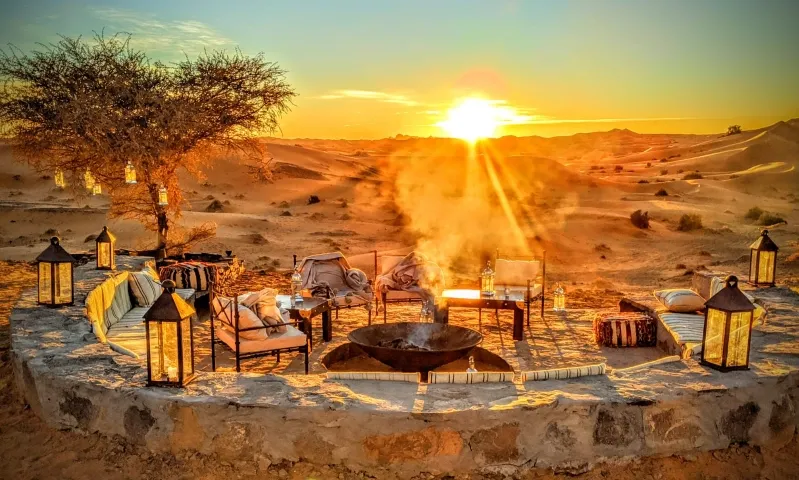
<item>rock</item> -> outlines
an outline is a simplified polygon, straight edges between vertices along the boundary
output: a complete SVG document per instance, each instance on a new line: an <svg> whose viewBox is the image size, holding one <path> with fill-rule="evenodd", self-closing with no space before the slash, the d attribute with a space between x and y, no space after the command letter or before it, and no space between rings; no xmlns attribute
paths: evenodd
<svg viewBox="0 0 799 480"><path fill-rule="evenodd" d="M749 431L757 418L760 411L760 406L754 402L748 402L735 409L730 411L721 419L720 426L721 433L727 436L732 443L742 443L749 440Z"/></svg>
<svg viewBox="0 0 799 480"><path fill-rule="evenodd" d="M256 459L257 467L259 472L263 473L267 472L272 463L270 459L264 456L258 456L257 461Z"/></svg>
<svg viewBox="0 0 799 480"><path fill-rule="evenodd" d="M284 469L280 469L278 473L278 475L280 478L284 478L288 477L288 472Z"/></svg>
<svg viewBox="0 0 799 480"><path fill-rule="evenodd" d="M431 427L426 429L386 435L379 435L368 437L363 440L363 446L367 455L381 463L399 463L412 460L419 460L434 456L456 455L460 454L463 448L463 440L457 431Z"/></svg>
<svg viewBox="0 0 799 480"><path fill-rule="evenodd" d="M695 462L697 459L698 458L694 455L683 455L682 457L684 461L689 462Z"/></svg>
<svg viewBox="0 0 799 480"><path fill-rule="evenodd" d="M478 459L482 457L483 463L507 463L519 457L519 453L517 442L520 431L518 423L509 423L487 429L479 430L472 435L469 441L470 448Z"/></svg>
<svg viewBox="0 0 799 480"><path fill-rule="evenodd" d="M628 446L640 438L642 431L641 417L637 415L632 411L624 410L616 410L601 408L598 413L593 435L594 445L606 445L618 447Z"/></svg>

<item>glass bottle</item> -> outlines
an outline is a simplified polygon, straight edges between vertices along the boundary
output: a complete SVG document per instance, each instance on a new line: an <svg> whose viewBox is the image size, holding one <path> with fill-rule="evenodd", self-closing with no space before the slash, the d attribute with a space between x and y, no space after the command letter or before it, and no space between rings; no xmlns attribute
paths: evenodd
<svg viewBox="0 0 799 480"><path fill-rule="evenodd" d="M467 370L467 373L476 373L478 372L476 368L475 367L475 361L473 356L469 356L469 366Z"/></svg>
<svg viewBox="0 0 799 480"><path fill-rule="evenodd" d="M481 276L481 292L483 296L493 296L495 292L494 291L494 286L495 272L491 268L489 260L486 266L483 270Z"/></svg>
<svg viewBox="0 0 799 480"><path fill-rule="evenodd" d="M292 305L303 302L303 299L301 291L302 289L302 277L300 273L296 267L291 276L291 285Z"/></svg>

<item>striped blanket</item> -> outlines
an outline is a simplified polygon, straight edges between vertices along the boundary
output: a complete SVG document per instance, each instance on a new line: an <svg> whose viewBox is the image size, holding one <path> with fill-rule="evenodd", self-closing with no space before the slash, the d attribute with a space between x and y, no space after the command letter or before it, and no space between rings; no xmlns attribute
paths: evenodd
<svg viewBox="0 0 799 480"><path fill-rule="evenodd" d="M657 328L655 319L646 312L617 312L608 314L597 314L593 323L595 338L598 345L616 347L642 347L655 346L657 341Z"/></svg>
<svg viewBox="0 0 799 480"><path fill-rule="evenodd" d="M585 376L604 375L606 371L606 363L577 367L568 367L556 369L532 371L522 372L522 382L535 381L541 381L553 379L557 380L577 378Z"/></svg>

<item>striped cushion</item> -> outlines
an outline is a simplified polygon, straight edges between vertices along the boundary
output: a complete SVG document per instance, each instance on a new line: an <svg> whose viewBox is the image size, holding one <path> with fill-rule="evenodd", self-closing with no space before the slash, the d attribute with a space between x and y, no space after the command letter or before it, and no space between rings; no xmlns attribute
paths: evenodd
<svg viewBox="0 0 799 480"><path fill-rule="evenodd" d="M702 342L704 327L704 315L667 312L661 312L658 315L662 324L667 329L674 339L677 344Z"/></svg>
<svg viewBox="0 0 799 480"><path fill-rule="evenodd" d="M705 299L691 289L668 289L664 290L659 290L654 292L654 296L662 303L665 308L671 312L682 313L690 313L705 309L704 308Z"/></svg>
<svg viewBox="0 0 799 480"><path fill-rule="evenodd" d="M477 372L473 373L467 372L429 372L429 381L434 384L439 383L460 383L464 384L487 383L512 382L514 374L513 372Z"/></svg>
<svg viewBox="0 0 799 480"><path fill-rule="evenodd" d="M145 272L135 272L130 274L129 279L130 291L138 306L143 307L152 305L162 292L162 286L154 280L151 275Z"/></svg>
<svg viewBox="0 0 799 480"><path fill-rule="evenodd" d="M533 371L523 372L522 376L523 382L532 381L540 381L552 379L568 379L594 375L604 375L606 370L606 363L579 367L571 367L556 369Z"/></svg>
<svg viewBox="0 0 799 480"><path fill-rule="evenodd" d="M420 373L386 372L348 372L328 371L326 374L327 379L332 380L372 380L391 381L415 383L419 383L420 379Z"/></svg>
<svg viewBox="0 0 799 480"><path fill-rule="evenodd" d="M160 273L161 279L169 279L175 282L177 288L192 288L198 291L208 291L210 282L214 280L218 266L199 262L185 262L167 266L161 269Z"/></svg>
<svg viewBox="0 0 799 480"><path fill-rule="evenodd" d="M93 330L100 341L105 341L105 335L110 327L117 323L132 307L128 291L128 273L123 272L104 281L88 294L85 301L86 307L86 314L92 325Z"/></svg>

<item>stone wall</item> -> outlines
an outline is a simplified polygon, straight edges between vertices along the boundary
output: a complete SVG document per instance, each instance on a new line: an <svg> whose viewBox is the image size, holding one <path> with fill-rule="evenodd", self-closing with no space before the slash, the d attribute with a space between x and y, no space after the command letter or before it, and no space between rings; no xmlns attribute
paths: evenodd
<svg viewBox="0 0 799 480"><path fill-rule="evenodd" d="M108 275L85 266L77 269L76 305L68 308L47 309L36 306L34 291L25 292L11 316L15 374L19 387L35 412L52 427L120 436L156 451L216 453L223 460L305 460L321 464L340 463L357 470L391 469L401 474L474 470L510 472L527 465L579 472L602 460L624 460L635 456L676 454L727 447L732 441L759 444L789 441L798 424L799 376L796 356L780 357L782 368L722 374L706 370L691 360L661 366L653 372L527 384L421 385L384 382L332 382L319 375L278 376L204 372L184 390L145 387L146 371L139 361L113 352L95 339L84 316L82 299ZM135 269L146 259L118 258L120 268ZM755 356L759 362L767 360L761 352Z"/></svg>

